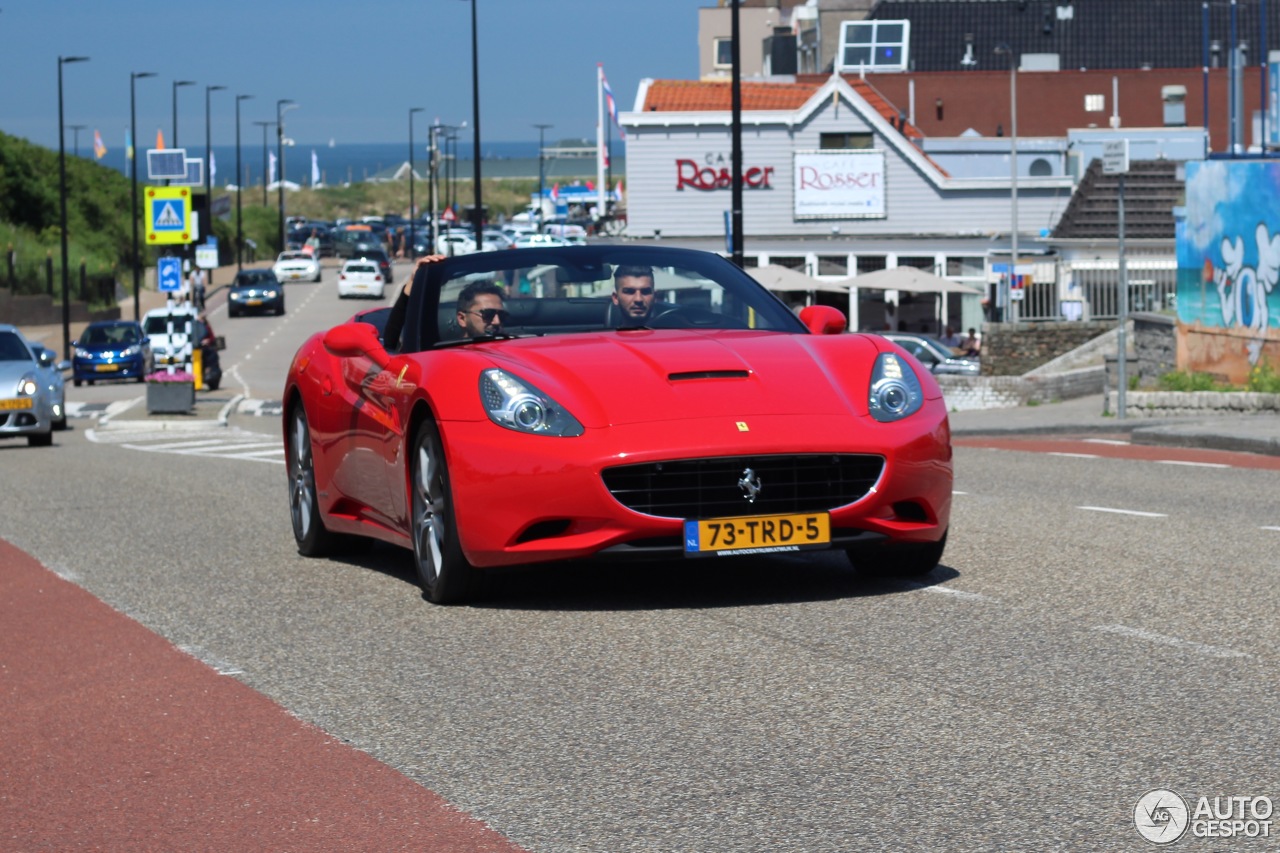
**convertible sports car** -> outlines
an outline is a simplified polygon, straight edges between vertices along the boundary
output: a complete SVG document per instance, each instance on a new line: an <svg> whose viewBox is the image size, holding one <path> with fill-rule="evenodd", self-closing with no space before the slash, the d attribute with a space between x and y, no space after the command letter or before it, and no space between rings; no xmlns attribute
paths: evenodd
<svg viewBox="0 0 1280 853"><path fill-rule="evenodd" d="M411 549L426 596L437 604L467 599L485 568L589 557L715 557L842 547L854 562L903 576L927 573L940 561L947 537L953 476L949 424L941 392L933 377L896 345L879 335L846 334L844 314L826 305L803 308L798 315L729 261L711 253L655 247L596 245L477 253L422 265L416 271L398 349L383 347L384 312L368 312L307 340L293 358L285 383L283 418L292 523L300 553L321 556L348 536L371 537Z"/></svg>

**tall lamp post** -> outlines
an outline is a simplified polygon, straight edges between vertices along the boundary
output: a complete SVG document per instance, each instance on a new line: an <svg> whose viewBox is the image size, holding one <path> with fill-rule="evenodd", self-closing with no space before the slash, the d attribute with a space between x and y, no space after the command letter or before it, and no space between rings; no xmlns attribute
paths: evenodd
<svg viewBox="0 0 1280 853"><path fill-rule="evenodd" d="M480 130L478 65L477 5L475 0L471 0L472 69L474 138L473 143L474 189L474 203L473 220L475 236L475 244L478 250L483 247L483 214L481 176L481 135Z"/></svg>
<svg viewBox="0 0 1280 853"><path fill-rule="evenodd" d="M178 143L178 121L177 98L177 90L179 87L196 85L194 81L185 80L181 81L174 81L172 84L172 120L173 124L172 133L171 147L176 148L180 147Z"/></svg>
<svg viewBox="0 0 1280 853"><path fill-rule="evenodd" d="M139 214L138 212L137 161L136 102L136 80L156 76L155 72L130 72L130 83L131 134L130 139L132 150L127 153L132 163L131 168L132 191L131 198L132 228L132 261L134 312L134 321L139 323L141 318L140 305L140 273L141 265L138 229Z"/></svg>
<svg viewBox="0 0 1280 853"><path fill-rule="evenodd" d="M268 133L267 129L275 125L275 122L265 121L255 121L254 124L262 127L263 131L263 169L262 173L263 179L263 203L264 209L268 204Z"/></svg>
<svg viewBox="0 0 1280 853"><path fill-rule="evenodd" d="M277 125L278 158L280 173L278 182L279 224L280 251L284 251L286 245L285 222L285 194L284 190L285 176L285 163L283 151L284 143L284 132L283 113L289 109L297 108L297 104L289 99L279 99L277 103Z"/></svg>
<svg viewBox="0 0 1280 853"><path fill-rule="evenodd" d="M538 214L538 222L540 227L543 217L543 199L545 179L544 170L544 131L554 126L552 124L534 124L533 126L539 130L539 149L538 153L539 167L539 183L538 206L537 210Z"/></svg>
<svg viewBox="0 0 1280 853"><path fill-rule="evenodd" d="M210 94L214 91L225 90L226 86L218 85L206 85L205 156L205 165L204 174L206 214L209 222L202 223L202 229L206 235L205 244L210 243L209 239L212 235L212 175L214 160L212 153L211 142ZM213 284L211 271L207 285L211 289ZM192 294L193 300L196 294Z"/></svg>
<svg viewBox="0 0 1280 853"><path fill-rule="evenodd" d="M424 112L424 108L409 108L409 158L410 172L409 176L410 202L409 212L410 224L408 252L411 259L416 257L416 222L417 218L414 193L415 181L414 166L415 168L414 149L413 116L417 113Z"/></svg>
<svg viewBox="0 0 1280 853"><path fill-rule="evenodd" d="M242 218L242 197L243 193L241 157L241 133L240 104L242 100L252 99L252 95L237 94L235 101L236 125L236 177L235 181L237 189L236 198L236 226L237 230L236 249L237 271L242 270L242 249L243 241Z"/></svg>
<svg viewBox="0 0 1280 853"><path fill-rule="evenodd" d="M64 359L70 359L70 315L68 277L67 209L66 195L65 142L63 96L63 64L88 61L90 58L81 56L67 57L58 56L58 110L59 126L60 230L61 252L61 279Z"/></svg>
<svg viewBox="0 0 1280 853"><path fill-rule="evenodd" d="M731 232L730 237L732 261L741 269L745 263L744 252L743 175L742 171L743 155L742 149L741 46L739 0L732 0L731 31L731 169Z"/></svg>
<svg viewBox="0 0 1280 853"><path fill-rule="evenodd" d="M79 157L78 139L80 130L86 129L87 125L67 125L67 127L73 131L73 154L75 157Z"/></svg>
<svg viewBox="0 0 1280 853"><path fill-rule="evenodd" d="M1003 307L1000 317L1000 321L1016 322L1016 314L1012 298L1012 289L1018 257L1018 211L1017 120L1017 89L1016 85L1017 59L1012 47L1005 42L995 48L995 54L1007 54L1009 58L1010 78L1011 134L1011 256L1008 274L1003 285Z"/></svg>

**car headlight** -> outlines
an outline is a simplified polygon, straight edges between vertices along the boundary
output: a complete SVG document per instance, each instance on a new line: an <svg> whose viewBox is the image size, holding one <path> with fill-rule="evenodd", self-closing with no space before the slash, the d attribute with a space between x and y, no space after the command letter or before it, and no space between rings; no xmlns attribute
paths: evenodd
<svg viewBox="0 0 1280 853"><path fill-rule="evenodd" d="M276 298L280 293L276 290L273 289L269 290L265 290L262 294L264 298L272 299Z"/></svg>
<svg viewBox="0 0 1280 853"><path fill-rule="evenodd" d="M583 435L584 427L555 401L532 385L501 369L491 368L481 374L479 387L482 403L489 418L500 426L520 432L542 435L573 437Z"/></svg>
<svg viewBox="0 0 1280 853"><path fill-rule="evenodd" d="M122 358L130 358L141 353L141 347L136 345L135 346L131 346L121 351L119 357Z"/></svg>
<svg viewBox="0 0 1280 853"><path fill-rule="evenodd" d="M17 392L19 396L31 396L35 394L38 388L38 384L33 376L24 376L19 382L17 388Z"/></svg>
<svg viewBox="0 0 1280 853"><path fill-rule="evenodd" d="M75 348L74 353L75 357L81 359L89 359L93 357L91 352L87 350L79 348Z"/></svg>
<svg viewBox="0 0 1280 853"><path fill-rule="evenodd" d="M871 415L879 422L893 422L909 416L921 408L924 398L919 380L906 362L894 353L881 353L877 359L872 374L868 402Z"/></svg>

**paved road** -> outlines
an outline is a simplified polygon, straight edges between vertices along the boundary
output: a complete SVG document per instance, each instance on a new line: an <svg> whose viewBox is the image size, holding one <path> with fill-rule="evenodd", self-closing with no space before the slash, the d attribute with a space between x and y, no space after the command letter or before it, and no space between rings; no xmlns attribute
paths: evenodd
<svg viewBox="0 0 1280 853"><path fill-rule="evenodd" d="M1276 472L1248 463L1222 468L1147 459L958 445L954 532L943 565L922 583L884 583L837 555L623 566L603 564L502 574L472 607L440 608L425 603L416 589L406 554L381 545L326 561L302 559L292 545L280 465L222 452L147 452L149 442L90 442L88 423L41 451L0 443L0 464L12 495L0 517L0 535L46 566L6 574L0 602L69 594L98 632L88 637L68 630L67 610L26 605L21 641L0 631L0 671L7 673L0 737L21 744L40 731L41 715L60 709L31 694L72 661L84 662L63 689L89 697L141 654L139 638L114 639L144 627L162 641L122 695L146 700L150 668L178 660L187 682L156 681L169 707L208 740L174 740L131 772L101 762L111 740L144 755L144 738L124 701L106 710L79 734L91 748L82 756L42 741L45 750L0 752L0 849L124 846L105 824L22 819L34 798L2 793L45 785L78 792L99 811L182 832L171 848L254 814L238 841L288 849L464 849L505 843L536 851L1143 849L1132 809L1154 787L1196 797L1279 796L1280 490ZM287 836L291 812L270 796L274 788L311 807L314 819L329 817L336 785L352 791L362 753L417 787L369 792L354 810L355 839L320 832ZM423 845L404 815L436 795L478 836ZM340 743L353 752L300 775L294 759ZM1267 841L1183 841L1185 849L1267 849ZM233 415L230 429L276 436L272 419ZM298 330L328 308L322 293L292 312ZM248 361L275 360L287 346L282 332ZM223 764L237 737L254 761ZM106 484L129 499L117 513L104 498ZM103 613L77 587L116 610Z"/></svg>

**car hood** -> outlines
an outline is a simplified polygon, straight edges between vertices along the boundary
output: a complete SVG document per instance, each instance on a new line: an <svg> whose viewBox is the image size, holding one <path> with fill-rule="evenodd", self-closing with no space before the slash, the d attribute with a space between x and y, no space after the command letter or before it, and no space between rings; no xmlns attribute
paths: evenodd
<svg viewBox="0 0 1280 853"><path fill-rule="evenodd" d="M25 361L0 361L0 396L7 397L14 395L18 382L25 376L35 374L37 366L35 362Z"/></svg>
<svg viewBox="0 0 1280 853"><path fill-rule="evenodd" d="M878 348L860 335L819 336L749 331L641 330L492 342L468 348L468 352L486 354L493 365L509 371L555 398L588 427L730 416L736 418L773 414L804 415L866 415L868 379Z"/></svg>
<svg viewBox="0 0 1280 853"><path fill-rule="evenodd" d="M75 346L76 349L82 350L91 354L97 354L121 352L143 345L143 341L131 343L122 343L118 342L110 343L80 343Z"/></svg>

